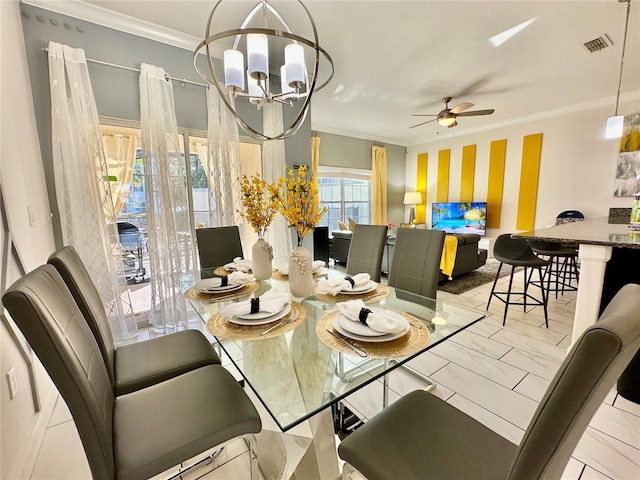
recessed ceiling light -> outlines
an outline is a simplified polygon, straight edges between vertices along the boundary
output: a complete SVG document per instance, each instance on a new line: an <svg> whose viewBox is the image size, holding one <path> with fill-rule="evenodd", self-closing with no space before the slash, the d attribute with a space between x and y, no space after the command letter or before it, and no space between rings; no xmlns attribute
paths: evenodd
<svg viewBox="0 0 640 480"><path fill-rule="evenodd" d="M500 33L490 38L489 40L494 47L498 47L511 38L527 27L537 19L537 17L535 17Z"/></svg>

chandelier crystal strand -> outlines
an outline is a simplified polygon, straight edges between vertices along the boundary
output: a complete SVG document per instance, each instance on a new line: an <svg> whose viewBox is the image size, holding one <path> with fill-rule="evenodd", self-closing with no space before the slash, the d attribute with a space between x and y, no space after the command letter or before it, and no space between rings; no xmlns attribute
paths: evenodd
<svg viewBox="0 0 640 480"><path fill-rule="evenodd" d="M212 34L212 22L217 9L224 0L219 0L212 9L207 24L204 40L199 44L194 53L194 67L199 75L218 90L226 106L231 112L242 129L253 138L260 140L284 139L295 135L305 120L313 93L327 85L333 77L334 71L333 61L329 55L319 44L316 25L308 10L300 0L296 2L303 9L309 21L313 35L312 40L293 33L281 14L265 0L260 0L247 15L239 28ZM300 99L304 99L297 116L281 133L272 136L266 135L250 126L236 111L235 102L239 99L247 100L259 109L266 103L276 102L290 106ZM284 47L284 63L277 72L281 75L280 92L272 92L269 80L269 56L270 41L283 43L281 39L292 41ZM212 48L214 43L230 37L235 37L232 49L225 50L223 55L224 75L224 91L213 63ZM328 63L330 69L327 80L319 82L318 78L321 55ZM315 62L310 76L305 61L305 47L313 49ZM208 75L198 69L197 61L198 55L203 49L207 59ZM249 22L261 11L264 28L250 27ZM282 30L267 28L267 17L269 13L282 26ZM243 37L246 41L246 56L239 49L240 41Z"/></svg>

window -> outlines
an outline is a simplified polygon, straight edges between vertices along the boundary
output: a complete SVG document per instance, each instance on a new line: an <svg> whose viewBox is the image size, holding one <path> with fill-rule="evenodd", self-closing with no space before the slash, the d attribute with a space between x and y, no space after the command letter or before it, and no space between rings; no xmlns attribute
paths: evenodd
<svg viewBox="0 0 640 480"><path fill-rule="evenodd" d="M335 167L320 167L318 176L319 198L319 208L327 207L327 212L320 221L320 226L328 226L332 229L337 228L337 220L345 222L351 217L356 223L370 223L371 215L371 172L367 170L346 169Z"/></svg>

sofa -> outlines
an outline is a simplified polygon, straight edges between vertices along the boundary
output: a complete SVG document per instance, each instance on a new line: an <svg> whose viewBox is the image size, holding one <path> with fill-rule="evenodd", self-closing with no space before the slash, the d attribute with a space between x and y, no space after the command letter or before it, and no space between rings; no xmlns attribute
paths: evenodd
<svg viewBox="0 0 640 480"><path fill-rule="evenodd" d="M454 278L472 271L485 264L488 254L487 250L478 248L478 244L482 236L475 234L450 234L456 238L458 242L454 267L452 274ZM347 230L337 230L332 232L332 238L330 239L329 256L339 263L346 264L351 237L352 232ZM382 272L386 274L389 270L395 243L395 235L390 235L387 239L387 243L383 254L382 267ZM441 272L439 281L447 280L449 278Z"/></svg>

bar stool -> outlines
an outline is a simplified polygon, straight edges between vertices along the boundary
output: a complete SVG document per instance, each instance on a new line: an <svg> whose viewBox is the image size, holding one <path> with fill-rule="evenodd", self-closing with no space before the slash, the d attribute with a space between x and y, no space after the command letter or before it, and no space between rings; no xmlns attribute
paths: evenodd
<svg viewBox="0 0 640 480"><path fill-rule="evenodd" d="M579 271L577 262L578 254L577 249L572 246L558 243L530 240L529 244L536 255L540 257L544 257L550 262L548 267L545 269L546 283L546 289L548 293L555 292L555 298L558 299L558 291L563 294L567 291L577 291L577 284L579 280ZM532 284L537 285L537 281L533 281Z"/></svg>
<svg viewBox="0 0 640 480"><path fill-rule="evenodd" d="M497 237L494 246L494 256L500 263L491 291L487 306L487 311L494 296L505 304L503 320L503 327L506 323L506 318L509 305L523 305L526 314L527 305L536 306L543 306L546 327L548 327L547 301L548 297L544 287L542 267L547 267L551 262L534 254L526 239L522 238L512 238L511 234L504 234ZM511 268L508 291L495 291L496 286L503 264L511 265ZM537 270L540 281L538 285L541 291L542 301L527 292L533 270ZM512 292L514 275L516 267L524 267L524 289L520 292ZM522 296L521 302L511 300L513 295ZM527 276L527 267L532 269Z"/></svg>

